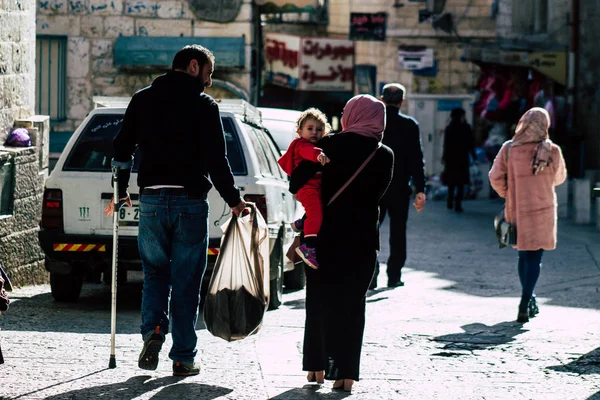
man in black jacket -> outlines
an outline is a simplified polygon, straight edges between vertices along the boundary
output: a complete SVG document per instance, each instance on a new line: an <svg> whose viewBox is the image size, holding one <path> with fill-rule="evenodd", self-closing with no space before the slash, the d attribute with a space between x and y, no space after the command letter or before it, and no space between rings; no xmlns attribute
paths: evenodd
<svg viewBox="0 0 600 400"><path fill-rule="evenodd" d="M239 215L246 206L236 187L226 155L226 147L218 105L212 98L203 92L205 87L211 87L215 56L207 49L198 45L185 46L175 55L171 71L157 78L150 86L135 93L126 111L122 127L113 142L115 153L112 165L119 168L118 187L120 201L132 206L127 191L134 153L138 147L141 157L138 174L138 185L140 189L140 214L138 244L144 275L141 313L142 319L141 331L144 344L138 362L140 369L155 370L158 364L158 356L171 322L173 343L169 356L173 361L173 375L186 376L199 374L199 367L195 361L197 338L195 330L200 299L200 288L207 261L208 223L208 208L207 195L213 184L235 214ZM107 215L113 214L114 204L113 200L106 210Z"/></svg>
<svg viewBox="0 0 600 400"><path fill-rule="evenodd" d="M422 211L426 203L424 169L424 163L418 121L399 112L403 102L406 90L402 85L395 83L384 85L382 99L386 106L386 126L382 142L394 151L394 165L392 181L380 203L380 225L384 220L386 213L389 215L390 233L389 241L390 253L387 263L388 287L404 286L401 276L401 272L406 260L406 227L410 202L411 188L411 177L417 193L413 204L418 212ZM379 267L377 269L370 288L375 288Z"/></svg>

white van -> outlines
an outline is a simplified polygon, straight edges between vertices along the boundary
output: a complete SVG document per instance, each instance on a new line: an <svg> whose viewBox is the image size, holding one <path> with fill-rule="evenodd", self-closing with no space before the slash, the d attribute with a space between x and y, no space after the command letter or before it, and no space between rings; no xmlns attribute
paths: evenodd
<svg viewBox="0 0 600 400"><path fill-rule="evenodd" d="M86 275L103 272L106 278L110 273L112 250L112 218L104 216L103 210L112 197L110 162L113 156L112 140L121 127L127 101L93 109L71 137L45 184L39 240L46 255L46 268L50 273L52 295L58 301L75 301L79 296ZM228 158L235 180L245 200L255 202L268 224L270 243L271 308L277 308L282 302L284 271L286 285L291 289L303 288L304 272L302 263L295 267L284 255L294 236L290 225L296 214L296 202L288 191L288 179L276 162L281 153L272 138L260 123L260 114L255 107L241 100L223 100L219 105L227 146ZM142 270L137 247L139 189L137 185L137 165L135 157L129 190L134 206L120 208L119 251L119 278L126 278L126 270ZM230 216L230 209L213 188L208 195L210 206L208 267L205 280L209 278L217 255L222 234L221 226Z"/></svg>
<svg viewBox="0 0 600 400"><path fill-rule="evenodd" d="M297 137L296 126L296 122L301 114L301 111L277 108L259 107L262 117L263 126L268 129L276 143L279 149L284 153L287 149L291 141Z"/></svg>

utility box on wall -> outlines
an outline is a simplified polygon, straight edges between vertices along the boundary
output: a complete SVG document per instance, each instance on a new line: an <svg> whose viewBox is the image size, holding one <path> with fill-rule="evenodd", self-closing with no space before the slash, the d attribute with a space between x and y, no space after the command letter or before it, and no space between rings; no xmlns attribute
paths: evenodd
<svg viewBox="0 0 600 400"><path fill-rule="evenodd" d="M473 127L473 116L472 107L474 99L472 95L426 94L412 94L407 97L408 114L419 122L423 150L425 161L425 171L428 176L440 174L443 168L441 161L443 149L444 131L450 120L450 113L453 109L459 107L465 109L467 122Z"/></svg>

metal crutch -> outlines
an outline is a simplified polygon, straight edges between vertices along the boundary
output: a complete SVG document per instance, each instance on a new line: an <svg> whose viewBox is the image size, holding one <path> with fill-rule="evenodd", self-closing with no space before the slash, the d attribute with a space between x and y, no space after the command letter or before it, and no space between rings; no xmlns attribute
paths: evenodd
<svg viewBox="0 0 600 400"><path fill-rule="evenodd" d="M115 166L112 166L113 199L114 201L113 226L112 266L111 285L111 350L108 368L112 369L116 368L115 347L116 325L117 279L118 247L119 210L120 206L120 202L118 190L118 177L119 167Z"/></svg>

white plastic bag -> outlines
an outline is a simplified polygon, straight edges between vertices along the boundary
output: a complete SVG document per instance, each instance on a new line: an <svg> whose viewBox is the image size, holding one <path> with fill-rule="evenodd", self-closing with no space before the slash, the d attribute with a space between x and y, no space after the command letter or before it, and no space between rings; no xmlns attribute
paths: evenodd
<svg viewBox="0 0 600 400"><path fill-rule="evenodd" d="M224 235L221 242L220 252L217 258L210 282L204 306L204 320L209 333L228 341L240 340L257 332L262 324L262 320L269 302L269 252L268 229L267 224L253 203L246 203L251 211L248 215L241 217L232 216L224 225Z"/></svg>

